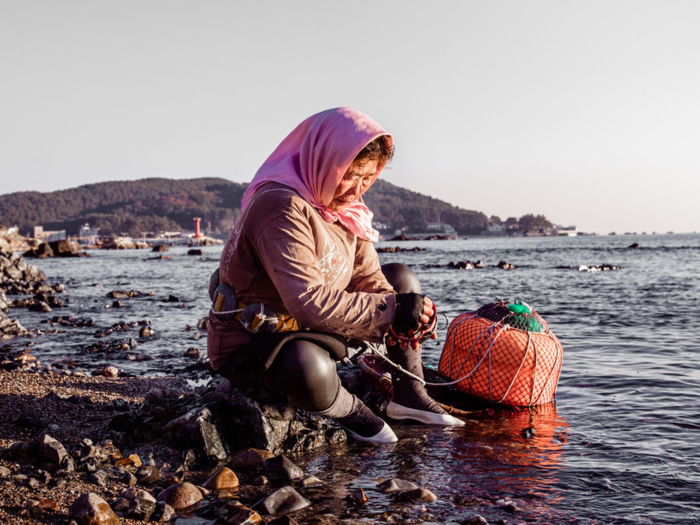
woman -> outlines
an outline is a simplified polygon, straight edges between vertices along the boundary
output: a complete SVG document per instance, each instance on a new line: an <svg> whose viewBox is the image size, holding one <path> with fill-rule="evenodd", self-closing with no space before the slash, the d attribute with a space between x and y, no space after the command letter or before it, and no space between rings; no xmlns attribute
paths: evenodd
<svg viewBox="0 0 700 525"><path fill-rule="evenodd" d="M334 359L342 359L348 338L381 343L390 327L398 334L412 334L433 317L433 303L421 295L417 277L404 265L390 265L381 270L373 244L379 237L371 225L372 215L361 199L393 155L393 137L366 115L349 108L336 108L316 114L304 121L280 144L255 175L242 200L242 216L223 249L218 276L210 287L213 302L208 333L208 350L213 368L239 386L255 386L286 395L295 406L334 419L356 440L385 444L398 440L390 427L340 384ZM393 373L394 396L386 412L393 419L411 419L437 425L460 426L463 422L446 414L427 394L422 384L409 376ZM422 377L419 342L388 346L389 358L410 372Z"/></svg>

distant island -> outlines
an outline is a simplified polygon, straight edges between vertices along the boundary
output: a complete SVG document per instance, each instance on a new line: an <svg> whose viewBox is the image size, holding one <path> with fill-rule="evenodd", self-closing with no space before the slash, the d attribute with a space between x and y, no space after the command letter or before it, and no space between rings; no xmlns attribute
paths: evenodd
<svg viewBox="0 0 700 525"><path fill-rule="evenodd" d="M195 217L200 218L203 231L212 236L224 236L228 234L239 217L241 197L248 185L219 178L176 179L148 178L134 181L114 181L84 185L71 189L49 192L22 192L0 195L0 226L16 226L31 237L32 230L39 225L46 231L64 231L70 236L76 236L89 225L91 232L99 231L99 236L116 236L147 237L169 232L192 231ZM387 239L402 233L408 236L421 232L454 233L460 235L478 235L488 233L496 235L548 234L552 232L553 224L542 215L528 214L518 218L512 217L502 220L496 216L488 217L482 212L462 209L446 202L399 187L379 179L365 195L365 201L374 214L374 225Z"/></svg>

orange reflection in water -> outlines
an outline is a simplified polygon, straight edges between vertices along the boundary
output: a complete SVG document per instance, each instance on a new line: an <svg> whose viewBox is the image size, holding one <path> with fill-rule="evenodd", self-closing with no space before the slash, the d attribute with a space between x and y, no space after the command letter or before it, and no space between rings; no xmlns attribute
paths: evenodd
<svg viewBox="0 0 700 525"><path fill-rule="evenodd" d="M564 448L568 435L568 423L558 414L554 402L534 407L518 409L506 408L491 408L475 411L467 419L467 426L460 430L459 439L454 440L452 454L457 463L464 465L465 473L464 481L465 485L478 481L484 492L495 494L502 493L532 497L528 509L536 515L550 516L562 496L556 489L560 472L564 467Z"/></svg>

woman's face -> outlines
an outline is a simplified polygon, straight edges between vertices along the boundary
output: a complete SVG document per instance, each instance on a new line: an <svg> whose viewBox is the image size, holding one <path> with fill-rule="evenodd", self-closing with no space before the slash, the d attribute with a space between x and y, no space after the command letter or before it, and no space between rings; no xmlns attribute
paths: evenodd
<svg viewBox="0 0 700 525"><path fill-rule="evenodd" d="M359 162L354 162L349 166L337 188L333 196L333 199L327 207L334 211L340 211L354 202L370 187L376 175L378 168L377 160L366 160Z"/></svg>

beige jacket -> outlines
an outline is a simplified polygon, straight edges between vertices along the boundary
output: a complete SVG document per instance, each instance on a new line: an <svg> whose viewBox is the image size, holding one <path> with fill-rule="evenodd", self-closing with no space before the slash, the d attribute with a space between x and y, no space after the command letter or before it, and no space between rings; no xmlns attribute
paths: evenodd
<svg viewBox="0 0 700 525"><path fill-rule="evenodd" d="M376 251L371 243L360 239L340 225L327 223L316 210L291 189L278 183L269 183L258 190L225 245L220 262L220 279L234 288L239 302L246 304L262 302L278 313L292 315L304 328L330 332L357 339L375 342L381 341L393 319L396 305L393 289L382 274ZM252 335L236 320L224 322L209 313L208 350L213 369L218 369L227 356L250 341Z"/></svg>

